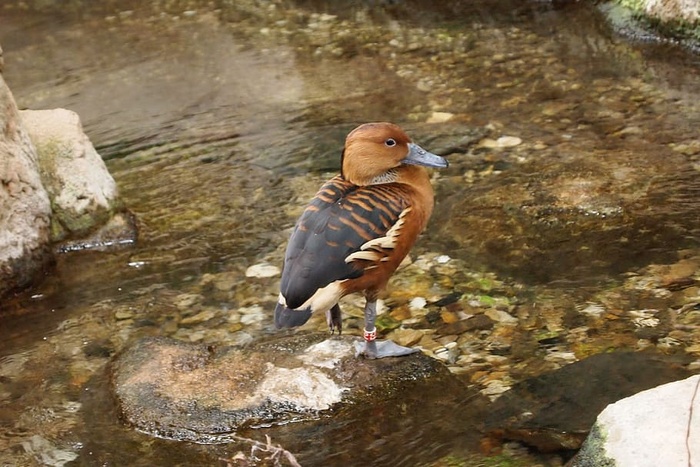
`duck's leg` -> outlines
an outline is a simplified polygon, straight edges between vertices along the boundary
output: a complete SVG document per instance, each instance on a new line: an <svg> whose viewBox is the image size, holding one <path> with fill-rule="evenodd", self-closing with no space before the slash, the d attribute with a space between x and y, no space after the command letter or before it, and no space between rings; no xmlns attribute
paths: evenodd
<svg viewBox="0 0 700 467"><path fill-rule="evenodd" d="M342 332L342 318L340 309L339 304L335 304L331 309L326 312L326 316L329 329L331 334L334 334L336 328L339 336Z"/></svg>
<svg viewBox="0 0 700 467"><path fill-rule="evenodd" d="M357 348L358 354L362 354L366 357L371 359L389 357L403 356L418 352L418 349L414 349L401 346L389 340L376 341L376 329L375 325L376 315L376 300L367 299L364 311L365 324L364 333L364 348Z"/></svg>

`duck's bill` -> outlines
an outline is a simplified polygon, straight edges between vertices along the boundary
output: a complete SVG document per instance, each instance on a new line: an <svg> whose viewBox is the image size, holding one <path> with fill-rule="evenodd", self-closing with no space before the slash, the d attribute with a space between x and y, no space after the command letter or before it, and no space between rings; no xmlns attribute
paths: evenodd
<svg viewBox="0 0 700 467"><path fill-rule="evenodd" d="M442 157L425 150L416 144L413 143L409 143L409 151L406 157L402 162L405 164L418 165L429 167L442 168L448 167L448 163L446 159Z"/></svg>

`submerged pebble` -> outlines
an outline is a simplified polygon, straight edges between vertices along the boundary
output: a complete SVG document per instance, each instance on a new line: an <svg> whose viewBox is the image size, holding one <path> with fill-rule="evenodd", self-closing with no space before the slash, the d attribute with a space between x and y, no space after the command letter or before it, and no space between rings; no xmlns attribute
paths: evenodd
<svg viewBox="0 0 700 467"><path fill-rule="evenodd" d="M269 278L278 276L281 272L280 268L276 266L272 265L268 263L261 263L248 267L245 273L245 277L256 278Z"/></svg>

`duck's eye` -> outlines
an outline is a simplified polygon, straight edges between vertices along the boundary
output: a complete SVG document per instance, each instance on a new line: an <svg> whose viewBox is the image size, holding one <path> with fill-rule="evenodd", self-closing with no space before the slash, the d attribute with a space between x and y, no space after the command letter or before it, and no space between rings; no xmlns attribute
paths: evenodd
<svg viewBox="0 0 700 467"><path fill-rule="evenodd" d="M388 147L392 147L396 145L397 144L395 140L392 138L390 138L385 141L385 145Z"/></svg>

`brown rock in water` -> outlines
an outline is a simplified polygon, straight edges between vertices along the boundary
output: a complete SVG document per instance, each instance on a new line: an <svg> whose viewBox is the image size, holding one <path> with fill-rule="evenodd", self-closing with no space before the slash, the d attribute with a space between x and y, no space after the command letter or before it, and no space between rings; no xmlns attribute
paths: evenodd
<svg viewBox="0 0 700 467"><path fill-rule="evenodd" d="M485 432L492 438L519 441L545 452L578 449L586 438L598 415L607 405L644 390L690 376L690 372L664 356L649 353L631 352L617 352L595 355L552 372L528 379L516 384L493 404L484 423Z"/></svg>
<svg viewBox="0 0 700 467"><path fill-rule="evenodd" d="M436 212L433 224L439 226L439 236L454 243L455 249L487 267L531 283L623 272L652 262L666 262L672 258L667 245L690 245L700 230L700 221L697 215L697 194L700 189L700 177L684 157L674 153L649 155L644 153L579 154L573 151L567 154L537 158L519 165L505 165L501 173L467 186L444 189L450 196L441 195L441 209ZM453 170L466 169L456 161Z"/></svg>
<svg viewBox="0 0 700 467"><path fill-rule="evenodd" d="M347 336L327 338L319 335L302 335L256 343L244 349L230 347L215 348L163 338L146 338L125 350L111 363L112 384L123 418L137 429L160 437L209 443L228 442L227 434L246 428L281 425L291 422L318 420L320 414L333 412L342 421L343 406L359 404L365 407L382 407L386 400L406 391L432 391L448 400L456 394L463 395L464 389L442 364L420 353L405 357L370 360L355 357L355 344L357 337Z"/></svg>

